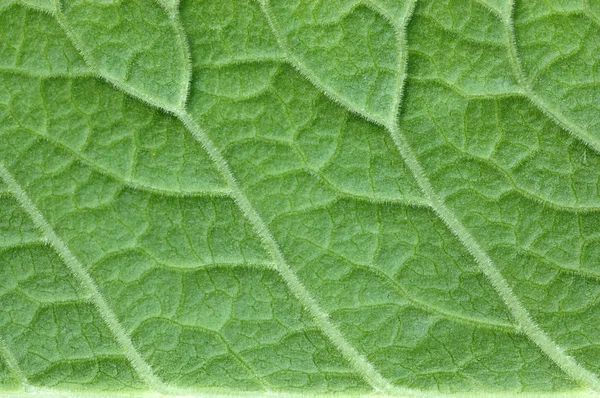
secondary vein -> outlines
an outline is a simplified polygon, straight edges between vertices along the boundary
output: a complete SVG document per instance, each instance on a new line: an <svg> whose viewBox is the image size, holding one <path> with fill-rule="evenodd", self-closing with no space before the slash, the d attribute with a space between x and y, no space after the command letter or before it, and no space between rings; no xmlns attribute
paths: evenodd
<svg viewBox="0 0 600 398"><path fill-rule="evenodd" d="M489 256L467 229L447 206L437 194L431 185L425 173L409 145L397 126L390 126L390 133L399 151L412 171L419 185L430 202L434 211L465 247L475 259L480 269L491 283L510 311L523 333L535 344L556 364L573 379L594 390L600 392L600 380L591 372L584 368L551 339L535 322L529 313L512 290L504 277L494 264Z"/></svg>
<svg viewBox="0 0 600 398"><path fill-rule="evenodd" d="M109 329L123 350L125 355L139 375L149 386L157 391L168 393L174 390L164 385L135 347L132 341L109 305L95 282L82 264L58 235L47 221L41 212L5 166L0 162L0 177L6 184L9 190L43 235L47 241L60 257L89 296Z"/></svg>
<svg viewBox="0 0 600 398"><path fill-rule="evenodd" d="M383 126L388 130L400 153L415 176L419 185L430 201L432 208L469 251L498 293L503 299L525 334L562 369L573 378L599 392L600 382L594 374L585 369L569 356L538 326L513 292L507 282L486 253L453 213L437 195L427 178L417 159L397 125L395 118L393 123L375 118L345 99L315 75L287 50L283 40L278 34L265 2L259 2L281 47L286 53L288 61L314 84L350 110L368 120ZM336 326L330 321L327 313L323 311L287 263L276 241L240 187L219 150L199 127L183 107L173 108L130 87L107 76L102 77L126 93L167 112L175 114L203 146L230 186L232 196L245 216L249 219L275 263L278 271L292 292L307 309L319 327L372 386L380 391L395 394L408 394L411 390L400 390L383 378L366 358L361 355L345 338ZM529 90L529 98L557 121L597 150L600 146L595 141L591 141L580 131L568 125L566 118L549 107ZM46 225L50 232L54 233L41 217L39 223L41 230ZM148 367L147 371L153 376L152 371L143 358L138 357ZM5 178L6 169L1 167L0 172ZM124 337L136 352L129 338L125 335ZM104 300L105 310L111 311ZM95 284L88 275L89 283ZM36 210L32 202L30 208ZM28 199L23 190L24 199Z"/></svg>
<svg viewBox="0 0 600 398"><path fill-rule="evenodd" d="M0 357L3 357L9 369L20 383L25 391L31 391L33 388L24 372L21 368L18 361L8 347L5 341L0 337Z"/></svg>
<svg viewBox="0 0 600 398"><path fill-rule="evenodd" d="M510 0L510 15L506 18L500 18L506 29L507 43L509 54L510 63L518 81L524 91L522 94L535 106L544 114L554 121L560 127L576 137L595 151L600 154L600 139L591 135L588 131L574 123L560 111L556 109L544 99L535 93L531 85L527 80L519 59L516 41L516 37L513 18L514 12L514 0Z"/></svg>
<svg viewBox="0 0 600 398"><path fill-rule="evenodd" d="M230 186L231 194L241 211L251 223L273 261L277 270L292 293L300 302L309 313L315 323L324 334L332 341L342 354L376 390L384 393L407 394L407 391L400 391L381 376L371 363L356 350L346 339L336 325L330 321L329 316L319 305L288 264L275 239L262 219L240 187L223 156L210 139L199 127L186 111L182 111L178 115L186 127L202 145Z"/></svg>

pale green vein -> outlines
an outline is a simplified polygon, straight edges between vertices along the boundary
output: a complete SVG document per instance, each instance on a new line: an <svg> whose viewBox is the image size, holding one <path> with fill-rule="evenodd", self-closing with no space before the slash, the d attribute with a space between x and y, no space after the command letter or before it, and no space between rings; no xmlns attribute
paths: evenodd
<svg viewBox="0 0 600 398"><path fill-rule="evenodd" d="M528 99L543 113L551 119L562 128L583 142L597 152L600 153L600 139L592 135L585 129L574 123L566 116L561 112L535 93L532 86L528 81L522 68L518 55L513 19L514 9L514 0L510 0L510 14L505 18L501 18L506 29L507 43L509 51L509 57L512 69L524 91L523 95Z"/></svg>
<svg viewBox="0 0 600 398"><path fill-rule="evenodd" d="M266 249L274 262L274 266L292 293L310 314L312 318L321 331L332 341L342 354L365 379L378 391L393 394L403 393L408 394L408 390L404 391L393 386L386 380L379 373L368 360L357 351L346 339L336 325L331 322L327 313L322 309L287 263L275 239L262 219L240 187L223 156L210 139L199 127L186 111L182 110L177 115L187 128L201 144L209 155L230 186L232 196L245 216L251 223Z"/></svg>
<svg viewBox="0 0 600 398"><path fill-rule="evenodd" d="M25 374L21 368L17 360L9 348L4 340L0 337L0 358L3 358L7 364L10 371L17 380L18 380L25 391L31 391L32 387Z"/></svg>
<svg viewBox="0 0 600 398"><path fill-rule="evenodd" d="M309 80L347 108L369 120L387 128L400 152L415 176L417 181L439 216L469 250L505 301L522 328L535 343L568 374L575 379L598 390L598 381L593 374L589 377L588 372L562 351L535 323L488 256L434 190L412 149L398 127L395 115L391 115L389 120L378 120L336 93L308 69L302 70L302 62L288 52L288 61L304 74ZM319 327L338 347L373 385L396 395L398 390L389 384L347 341L303 285L286 261L275 239L236 181L223 155L185 110L190 71L187 76L188 81L177 107L169 106L124 83L107 76L100 76L120 90L145 102L176 115L203 146L230 185L234 199L246 217L250 220L275 262L275 267L293 292L310 312ZM25 192L4 167L0 163L0 175L7 183L10 189L49 241L77 276L77 272L83 273L83 285L90 284L97 292L97 287L83 266L73 255L48 224ZM563 127L597 150L600 145L589 133L575 125L569 127L567 118L529 90L526 94L530 100ZM513 66L519 67L513 32L512 37ZM395 100L400 106L403 80L398 83L399 91ZM100 300L111 312L98 290L98 295L91 294L94 300ZM591 143L580 137L574 127L586 134ZM275 394L272 396L293 396L285 394ZM125 333L123 338L132 344ZM59 396L54 392L49 392L50 396ZM117 327L119 322L113 314ZM136 362L130 358L134 367ZM149 367L150 376L154 375Z"/></svg>
<svg viewBox="0 0 600 398"><path fill-rule="evenodd" d="M394 102L392 107L393 113L391 114L389 123L394 123L400 108L402 101L403 89L407 75L408 57L409 52L406 43L406 28L409 20L411 19L417 4L417 0L411 0L407 7L407 12L402 21L395 22L385 14L384 10L367 0L365 0L365 4L370 6L383 17L394 29L397 41L401 47L400 50L400 58L398 70L399 75L394 88Z"/></svg>
<svg viewBox="0 0 600 398"><path fill-rule="evenodd" d="M279 32L279 27L269 8L269 0L255 0L259 5L275 37L278 44L285 55L286 61L322 92L335 102L343 106L358 115L369 121L386 128L390 125L395 118L395 111L387 120L371 114L350 101L342 94L314 73L299 57L295 56L293 52L289 47L286 41ZM405 72L408 58L406 50L401 55L400 63L402 66L402 72L396 82L394 100L394 107L399 107L405 79ZM383 16L386 21L392 26L399 41L403 43L405 34L404 29L400 28L385 15L380 7L369 1L365 1L364 5ZM402 22L406 23L410 18L416 4L416 0L412 0L407 12L406 19Z"/></svg>
<svg viewBox="0 0 600 398"><path fill-rule="evenodd" d="M455 83L438 77L428 78L418 78L411 76L407 76L408 81L424 84L433 83L449 89L461 96L468 98L483 100L488 100L509 99L517 97L523 97L523 91L521 90L510 91L491 93L484 93L470 92L460 87ZM417 50L411 49L409 53L431 58L432 57Z"/></svg>
<svg viewBox="0 0 600 398"><path fill-rule="evenodd" d="M502 274L497 268L489 256L467 229L438 195L435 191L412 149L398 127L399 123L396 119L393 123L387 127L400 153L413 173L417 182L430 202L434 210L440 218L457 237L475 259L482 271L490 281L496 291L508 307L523 333L569 376L583 385L595 391L600 392L600 381L595 374L584 368L573 358L569 355L539 327L515 294ZM515 51L514 52L514 61L519 62ZM405 49L407 45L404 39L401 44ZM514 41L510 48L515 49Z"/></svg>
<svg viewBox="0 0 600 398"><path fill-rule="evenodd" d="M449 310L437 306L427 301L418 298L412 297L406 287L387 274L376 268L357 264L339 253L327 247L320 245L316 245L312 242L307 242L316 246L323 251L348 263L352 264L354 268L374 275L386 281L397 289L402 297L411 305L427 313L437 316L441 316L454 322L469 325L481 329L496 330L511 334L517 334L521 332L512 323L489 319L483 319L465 315L457 311ZM303 240L303 238L294 235L297 240Z"/></svg>
<svg viewBox="0 0 600 398"><path fill-rule="evenodd" d="M100 290L83 265L76 257L47 221L34 203L4 165L0 162L0 176L21 206L44 236L46 240L53 248L82 286L88 295L118 343L122 348L126 357L140 376L151 388L161 392L168 392L173 390L163 384L137 350L132 341L103 296Z"/></svg>
<svg viewBox="0 0 600 398"><path fill-rule="evenodd" d="M379 125L384 125L376 115L372 115L347 99L315 74L304 64L300 58L296 57L290 49L285 40L279 33L279 29L269 9L269 0L255 0L262 10L279 46L285 55L284 59L308 80L332 100L366 119Z"/></svg>
<svg viewBox="0 0 600 398"><path fill-rule="evenodd" d="M384 392L389 392L395 390L374 368L345 338L339 330L329 319L329 315L321 309L319 305L299 279L288 264L271 232L240 187L224 157L212 141L198 126L185 109L185 100L181 104L181 111L175 113L182 122L203 147L227 182L231 190L231 195L242 212L251 223L273 261L276 269L284 280L290 290L310 314L317 325L347 359L375 389ZM185 47L185 53L189 55L189 51L182 27L178 24L178 34L184 37L181 41Z"/></svg>
<svg viewBox="0 0 600 398"><path fill-rule="evenodd" d="M319 174L313 172L312 175L313 175L330 188L340 193L340 198L345 198L352 199L357 201L366 202L373 204L396 205L419 208L430 208L430 204L424 199L416 197L404 197L380 196L379 194L375 193L371 196L361 193L353 192L331 181L327 178Z"/></svg>
<svg viewBox="0 0 600 398"><path fill-rule="evenodd" d="M183 70L184 74L180 96L179 105L180 108L185 108L189 94L192 76L192 64L187 37L181 24L179 13L177 8L179 4L178 0L172 8L166 9L166 11L177 38L179 46L183 53L183 63L184 67Z"/></svg>
<svg viewBox="0 0 600 398"><path fill-rule="evenodd" d="M100 71L95 66L91 56L85 51L83 46L77 36L72 32L67 23L61 9L60 0L55 0L55 12L52 16L56 18L60 26L74 46L77 49L94 76L105 81L120 90L141 100L154 107L162 110L174 115L179 108L148 95L134 87ZM185 100L180 99L180 103ZM179 43L183 45L184 43Z"/></svg>
<svg viewBox="0 0 600 398"><path fill-rule="evenodd" d="M502 10L482 0L474 0L475 3L484 8L495 15L499 18L503 18L503 14Z"/></svg>
<svg viewBox="0 0 600 398"><path fill-rule="evenodd" d="M227 341L221 336L221 339L227 347L229 354L233 356L246 371L248 374L253 376L262 386L266 394L273 393L273 387L266 380L263 376L261 376L257 370L244 360L240 354L232 349Z"/></svg>
<svg viewBox="0 0 600 398"><path fill-rule="evenodd" d="M565 130L589 146L598 153L600 153L600 140L578 125L574 123L565 115L535 93L531 87L525 87L525 96L539 109L547 116L551 118L556 123Z"/></svg>
<svg viewBox="0 0 600 398"><path fill-rule="evenodd" d="M264 12L280 46L296 69L305 76L318 88L327 93L350 110L367 119L385 127L391 136L400 154L415 177L418 184L434 210L440 218L456 236L474 258L480 268L507 306L522 332L568 375L581 384L595 391L600 392L600 380L591 372L580 365L559 346L539 327L514 293L506 280L485 251L434 190L411 147L399 129L396 111L390 116L390 121L374 117L351 103L316 76L301 60L293 55L284 39L279 34L276 23L268 8L268 0L263 0L260 4ZM407 45L404 35L399 37L401 48L406 49ZM402 59L399 68L403 74L406 64Z"/></svg>
<svg viewBox="0 0 600 398"><path fill-rule="evenodd" d="M475 259L481 270L486 276L505 303L519 326L520 330L569 376L583 385L600 392L600 380L591 372L583 367L570 356L559 346L539 327L514 293L504 277L494 264L490 257L460 221L437 194L431 185L425 173L409 145L397 126L395 125L389 128L393 139L397 146L399 151L412 171L419 185L429 199L434 210L440 218L457 237Z"/></svg>
<svg viewBox="0 0 600 398"><path fill-rule="evenodd" d="M372 364L349 343L338 328L329 320L329 314L322 310L317 302L311 295L287 263L277 243L266 225L239 186L224 157L210 139L200 128L188 113L184 106L174 107L148 95L123 82L103 74L95 68L93 63L77 38L69 28L57 2L56 17L60 25L92 70L115 87L128 94L145 102L150 105L177 116L180 120L203 147L230 187L230 194L246 218L250 221L272 259L275 267L292 293L300 302L309 313L318 327L340 351L349 362L373 388L378 391L395 395L414 395L413 391L396 387L391 384L374 368Z"/></svg>
<svg viewBox="0 0 600 398"><path fill-rule="evenodd" d="M68 26L60 9L60 2L57 0L57 11L55 16L64 32L69 38L85 60L87 65L94 71L96 75L109 83L119 90L152 106L174 115L180 118L182 113L187 115L185 109L191 76L191 60L189 56L189 50L187 46L187 38L183 35L183 31L179 22L179 15L175 15L175 11L167 11L173 25L178 27L176 29L179 36L179 43L184 49L187 59L189 65L187 71L184 75L188 82L184 85L185 89L180 99L178 107L174 107L160 100L147 95L136 88L111 77L103 74L95 68L91 58L83 49L84 48ZM165 391L174 390L170 387L160 384L156 390L160 392ZM224 192L228 197L232 197L230 189ZM146 363L147 369L152 373L151 367L140 357L140 359ZM264 387L268 390L268 385L259 378Z"/></svg>

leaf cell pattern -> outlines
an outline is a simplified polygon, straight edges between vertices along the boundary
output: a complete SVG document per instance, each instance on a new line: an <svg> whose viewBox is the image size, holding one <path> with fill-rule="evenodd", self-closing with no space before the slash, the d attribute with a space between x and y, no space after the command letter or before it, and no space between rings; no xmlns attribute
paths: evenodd
<svg viewBox="0 0 600 398"><path fill-rule="evenodd" d="M425 393L600 393L600 172L600 4L593 0L548 1L452 0L119 0L0 0L0 391L17 393L102 391L151 392L173 395L216 392L419 395Z"/></svg>

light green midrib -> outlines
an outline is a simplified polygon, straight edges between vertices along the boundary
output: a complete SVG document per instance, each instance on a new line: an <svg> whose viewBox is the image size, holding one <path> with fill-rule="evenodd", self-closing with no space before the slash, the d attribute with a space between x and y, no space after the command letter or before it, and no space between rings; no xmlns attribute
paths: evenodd
<svg viewBox="0 0 600 398"><path fill-rule="evenodd" d="M391 135L422 189L431 202L432 208L440 218L467 249L475 259L481 270L486 276L509 309L523 333L535 344L560 368L573 379L595 391L600 392L600 380L591 372L584 368L565 352L539 327L514 293L501 273L495 266L490 257L453 213L438 196L429 182L416 157L398 128L394 125L390 130Z"/></svg>
<svg viewBox="0 0 600 398"><path fill-rule="evenodd" d="M340 331L329 319L329 315L321 309L319 305L304 286L285 259L275 239L262 219L240 187L221 153L185 110L175 113L189 131L201 144L218 169L229 184L231 191L231 195L245 217L249 220L273 261L276 269L281 276L292 293L310 314L313 320L322 332L329 338L342 354L376 391L391 393L400 392L383 378L375 369L345 338Z"/></svg>
<svg viewBox="0 0 600 398"><path fill-rule="evenodd" d="M0 163L0 176L17 201L46 239L82 286L91 299L109 329L123 350L126 357L140 376L147 382L149 386L160 392L171 393L172 389L166 386L155 376L153 371L137 350L115 314L109 306L95 282L79 261L64 242L56 233L20 185L2 163Z"/></svg>
<svg viewBox="0 0 600 398"><path fill-rule="evenodd" d="M301 282L287 263L274 238L239 186L228 165L224 158L216 147L190 116L184 106L186 99L181 99L178 106L167 104L115 79L110 76L104 75L94 68L93 63L69 28L60 9L60 1L56 0L56 8L54 16L75 47L80 53L94 74L102 78L119 90L128 94L177 117L204 148L229 185L231 190L230 194L246 218L250 221L276 265L276 269L284 280L288 287L310 314L317 325L355 369L375 390L394 395L413 395L418 392L394 387L385 379L375 369L345 338L339 330L329 319L329 315L323 311ZM139 354L139 358L133 357L129 358L137 372L152 387L168 393L170 389L155 377L149 365ZM182 34L181 27L177 26L178 20L171 15L178 36ZM187 46L187 41L180 39L180 45ZM123 336L131 343L131 347L135 349L127 336ZM104 300L107 310L111 310ZM116 316L114 320L118 322Z"/></svg>
<svg viewBox="0 0 600 398"><path fill-rule="evenodd" d="M546 102L536 95L527 80L521 66L517 51L516 36L514 28L514 16L515 0L510 0L510 12L508 18L503 21L506 31L511 66L525 92L526 97L544 113L557 123L560 127L574 135L600 153L600 143L584 130L572 123L558 111L549 106ZM583 385L588 387L595 391L600 393L600 381L595 374L582 366L572 357L562 350L534 321L507 284L509 292L522 310L518 313L522 319L517 318L527 335L539 338L539 343L533 340L563 371ZM490 265L494 268L490 259Z"/></svg>
<svg viewBox="0 0 600 398"><path fill-rule="evenodd" d="M512 290L489 256L437 194L433 188L412 149L398 127L397 112L390 117L391 121L385 120L379 120L376 116L370 115L346 99L336 91L323 82L290 51L285 40L280 35L275 22L268 8L268 0L258 0L261 7L282 50L295 68L318 88L355 113L386 128L391 136L400 154L413 174L418 184L429 201L433 210L461 242L474 258L478 265L509 309L524 334L535 344L563 371L579 383L595 391L600 393L600 380L591 372L584 368L565 352L538 326ZM404 35L398 37L399 43L406 52L407 44ZM400 65L400 70L405 74L405 65ZM405 75L400 80L403 84Z"/></svg>
<svg viewBox="0 0 600 398"><path fill-rule="evenodd" d="M490 95L482 95L465 92L457 87L453 86L442 80L436 79L428 79L435 81L439 80L443 85L449 87L456 92L463 96L467 96L473 98L497 98L501 96L518 96L523 97L529 101L546 116L552 120L560 127L584 143L596 152L600 153L600 138L592 135L587 131L571 121L569 118L537 94L536 94L524 73L517 55L516 40L513 24L509 17L512 16L514 7L514 0L511 0L511 11L508 19L502 15L499 11L480 1L480 0L475 1L501 21L504 25L507 31L507 46L509 50L509 57L511 66L521 90L516 92ZM589 5L580 13L591 19L600 27L600 20L589 11ZM446 27L440 26L441 29L448 30Z"/></svg>
<svg viewBox="0 0 600 398"><path fill-rule="evenodd" d="M184 75L185 81L182 85L177 108L139 92L135 88L124 85L119 81L109 76L105 76L94 67L92 61L68 26L61 11L60 0L55 0L56 7L54 16L65 33L79 52L96 77L103 79L112 84L121 91L127 94L143 100L151 105L181 118L180 109L184 109L187 99L192 74L191 63L187 39L183 33L178 14L175 10L165 10L177 35L178 43L183 51L184 61ZM182 394L188 391L176 388L167 385L154 375L152 368L136 350L131 342L132 352L138 355L128 356L129 348L121 342L121 339L116 338L122 346L128 359L138 374L149 388L161 393L172 394ZM236 355L235 356L248 371L256 376L258 381L268 393L272 390L269 384L249 365ZM232 197L230 191L223 191L224 196ZM109 325L111 332L117 335L114 329ZM115 320L119 326L118 320L115 315ZM105 317L100 310L101 316ZM105 307L109 308L107 302ZM129 339L126 333L125 338Z"/></svg>

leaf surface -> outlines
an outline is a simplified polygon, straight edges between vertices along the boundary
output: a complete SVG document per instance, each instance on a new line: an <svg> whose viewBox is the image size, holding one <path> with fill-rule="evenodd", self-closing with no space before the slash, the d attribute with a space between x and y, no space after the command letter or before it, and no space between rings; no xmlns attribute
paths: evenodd
<svg viewBox="0 0 600 398"><path fill-rule="evenodd" d="M435 394L600 394L600 115L600 6L596 1L398 0L120 0L0 0L0 392L16 396L98 394L318 394L408 396Z"/></svg>

